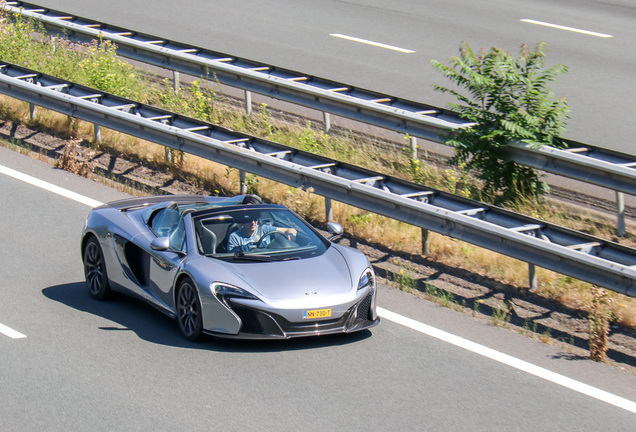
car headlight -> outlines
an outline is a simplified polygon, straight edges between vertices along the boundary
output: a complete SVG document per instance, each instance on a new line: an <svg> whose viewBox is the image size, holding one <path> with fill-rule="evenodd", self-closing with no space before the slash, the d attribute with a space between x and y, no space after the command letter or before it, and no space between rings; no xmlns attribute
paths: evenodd
<svg viewBox="0 0 636 432"><path fill-rule="evenodd" d="M359 290L363 289L369 286L371 290L373 290L375 286L375 276L373 270L370 268L366 268L359 280L358 286L357 289Z"/></svg>
<svg viewBox="0 0 636 432"><path fill-rule="evenodd" d="M241 288L227 284L219 283L211 283L211 292L219 298L226 297L238 297L250 299L254 299L258 300L258 298L249 292Z"/></svg>

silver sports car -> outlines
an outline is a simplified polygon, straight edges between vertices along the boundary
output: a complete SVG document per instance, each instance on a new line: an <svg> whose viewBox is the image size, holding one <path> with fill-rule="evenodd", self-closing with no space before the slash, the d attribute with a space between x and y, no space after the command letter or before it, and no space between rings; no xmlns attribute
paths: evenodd
<svg viewBox="0 0 636 432"><path fill-rule="evenodd" d="M190 340L197 340L203 333L229 338L285 338L357 331L377 325L379 321L375 306L376 282L373 270L366 256L358 251L329 241L343 232L338 224L329 224L330 239L325 238L309 224L287 208L279 205L263 204L256 196L216 197L183 195L126 199L106 204L92 210L85 223L81 244L85 275L89 292L96 299L105 299L112 289L137 296L176 320L183 335Z"/></svg>

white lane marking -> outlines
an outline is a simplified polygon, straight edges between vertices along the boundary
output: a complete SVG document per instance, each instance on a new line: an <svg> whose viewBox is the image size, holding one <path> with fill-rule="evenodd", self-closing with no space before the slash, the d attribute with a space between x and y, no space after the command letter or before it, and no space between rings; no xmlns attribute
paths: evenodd
<svg viewBox="0 0 636 432"><path fill-rule="evenodd" d="M92 207L100 206L102 203L58 186L52 184L1 165L0 166L0 173L1 173L14 178L41 188L54 193Z"/></svg>
<svg viewBox="0 0 636 432"><path fill-rule="evenodd" d="M26 338L26 335L23 334L11 328L0 323L0 333L1 333L9 337L9 338L16 339Z"/></svg>
<svg viewBox="0 0 636 432"><path fill-rule="evenodd" d="M444 331L403 316L378 306L377 310L380 317L412 329L464 349L510 366L546 380L613 405L631 412L636 413L636 402L620 397L524 361ZM0 165L0 172L10 176L90 206L95 207L103 204L97 201ZM12 338L23 338L27 336L0 324L0 332Z"/></svg>
<svg viewBox="0 0 636 432"><path fill-rule="evenodd" d="M71 191L17 171L4 166L0 164L0 173L1 173L16 179L57 194L92 207L97 207L103 203L89 198ZM27 336L0 323L0 333L1 333L13 339L18 339L25 338Z"/></svg>
<svg viewBox="0 0 636 432"><path fill-rule="evenodd" d="M612 38L613 35L595 32L576 28L555 24L529 19L522 19L519 21L532 24L544 26L553 28L558 29L570 31L583 34L595 36L603 38Z"/></svg>
<svg viewBox="0 0 636 432"><path fill-rule="evenodd" d="M408 49L398 47L381 43L359 38L336 33L334 33L329 35L331 36L347 40L361 43L369 45L383 48L400 52L409 54L410 53L415 53L415 51Z"/></svg>
<svg viewBox="0 0 636 432"><path fill-rule="evenodd" d="M383 318L464 349L512 367L530 374L607 403L636 414L636 402L632 401L599 389L511 356L425 324L403 316L385 309L377 307L378 315Z"/></svg>

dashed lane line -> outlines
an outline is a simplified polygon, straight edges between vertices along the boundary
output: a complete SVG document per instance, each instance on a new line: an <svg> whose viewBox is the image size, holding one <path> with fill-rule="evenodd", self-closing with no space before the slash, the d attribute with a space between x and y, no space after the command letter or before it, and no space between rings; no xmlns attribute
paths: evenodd
<svg viewBox="0 0 636 432"><path fill-rule="evenodd" d="M351 36L341 34L337 33L333 33L329 36L336 37L342 39L351 41L382 48L404 53L410 54L411 53L415 53L415 51L386 44L372 41Z"/></svg>
<svg viewBox="0 0 636 432"><path fill-rule="evenodd" d="M0 323L0 333L1 333L10 338L15 339L19 339L26 338L26 335L23 334L11 328Z"/></svg>
<svg viewBox="0 0 636 432"><path fill-rule="evenodd" d="M519 21L523 22L543 26L563 30L574 32L582 34L594 36L604 38L611 38L614 36L612 35L597 32L580 29L561 25L555 24L529 19L522 19Z"/></svg>
<svg viewBox="0 0 636 432"><path fill-rule="evenodd" d="M43 189L92 207L96 207L102 204L102 203L58 186L42 180L1 165L0 166L0 173ZM25 338L27 336L5 325L0 323L0 332L6 336L13 339L20 339Z"/></svg>

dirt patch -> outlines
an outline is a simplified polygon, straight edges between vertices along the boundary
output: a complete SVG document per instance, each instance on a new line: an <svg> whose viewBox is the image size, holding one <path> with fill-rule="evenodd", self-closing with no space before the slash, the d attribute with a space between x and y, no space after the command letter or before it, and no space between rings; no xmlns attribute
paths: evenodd
<svg viewBox="0 0 636 432"><path fill-rule="evenodd" d="M571 309L537 295L529 290L505 284L493 279L416 255L398 254L382 245L369 243L359 239L343 236L339 242L360 249L368 256L382 281L398 289L403 289L484 321L560 347L578 358L589 358L588 345L588 325L587 314L583 310ZM113 154L79 146L79 157L94 163L94 178L119 182L139 195L162 194L207 194L205 190L173 173L162 171L138 161L132 162ZM11 122L0 122L0 137L7 141L2 144L36 156L54 164L61 154L67 141ZM636 374L636 335L633 331L615 326L610 329L609 349L607 355L610 363L630 373Z"/></svg>

